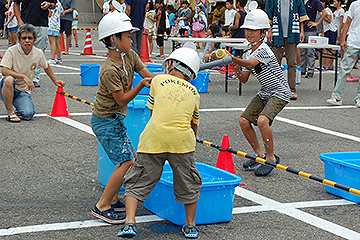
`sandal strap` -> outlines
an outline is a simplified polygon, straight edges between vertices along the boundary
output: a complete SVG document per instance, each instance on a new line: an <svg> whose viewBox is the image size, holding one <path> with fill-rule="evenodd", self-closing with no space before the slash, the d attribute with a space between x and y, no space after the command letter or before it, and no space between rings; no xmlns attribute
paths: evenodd
<svg viewBox="0 0 360 240"><path fill-rule="evenodd" d="M124 224L124 225L122 229L122 231L128 231L130 228L131 227L135 233L137 233L137 229L135 224L133 223L128 223Z"/></svg>

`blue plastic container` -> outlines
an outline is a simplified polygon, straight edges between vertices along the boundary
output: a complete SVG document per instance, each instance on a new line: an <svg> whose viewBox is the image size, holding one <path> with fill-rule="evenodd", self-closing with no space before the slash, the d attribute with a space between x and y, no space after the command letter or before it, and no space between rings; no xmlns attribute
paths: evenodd
<svg viewBox="0 0 360 240"><path fill-rule="evenodd" d="M198 74L197 78L189 82L192 84L196 87L199 93L206 93L208 90L208 84L210 81L209 77L210 73L205 71L199 71Z"/></svg>
<svg viewBox="0 0 360 240"><path fill-rule="evenodd" d="M154 72L164 72L164 68L163 70L162 65L156 64L152 64L150 65L146 65L146 67L149 71L153 73Z"/></svg>
<svg viewBox="0 0 360 240"><path fill-rule="evenodd" d="M148 96L137 95L128 105L127 117L125 119L125 124L127 127L127 131L136 152L139 141L139 138L147 123L150 119L150 109L146 105L147 100ZM103 148L98 141L98 179L101 187L105 188L108 180L115 168L115 165L111 161ZM120 193L124 193L124 189L122 186Z"/></svg>
<svg viewBox="0 0 360 240"><path fill-rule="evenodd" d="M228 222L231 220L234 200L235 188L241 183L242 179L238 176L225 171L203 163L196 163L196 166L202 178L202 187L200 191L201 196L197 203L197 207L195 221L197 225L224 222ZM180 226L184 224L186 216L185 213L184 204L181 204L175 201L175 197L173 193L173 173L170 165L166 163L160 180L144 203L144 206L149 210L159 216L175 224Z"/></svg>
<svg viewBox="0 0 360 240"><path fill-rule="evenodd" d="M325 174L325 179L330 180L348 187L353 188L360 190L360 152L336 152L332 153L323 153L319 155L320 159L324 162ZM329 193L333 194L351 201L358 203L360 203L360 196L335 188L329 186L325 186L325 190Z"/></svg>
<svg viewBox="0 0 360 240"><path fill-rule="evenodd" d="M81 74L80 72L81 80L81 84L84 86L97 86L99 81L99 77L100 67L102 65L96 64L80 64Z"/></svg>

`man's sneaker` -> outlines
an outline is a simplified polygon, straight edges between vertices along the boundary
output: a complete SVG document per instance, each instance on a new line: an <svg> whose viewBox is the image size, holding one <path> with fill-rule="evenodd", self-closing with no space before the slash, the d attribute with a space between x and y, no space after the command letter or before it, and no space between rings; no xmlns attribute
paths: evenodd
<svg viewBox="0 0 360 240"><path fill-rule="evenodd" d="M306 72L301 72L301 76L304 77L306 76Z"/></svg>
<svg viewBox="0 0 360 240"><path fill-rule="evenodd" d="M356 99L355 102L355 106L358 108L360 108L360 99Z"/></svg>
<svg viewBox="0 0 360 240"><path fill-rule="evenodd" d="M333 105L340 106L342 105L342 100L337 100L334 98L330 98L332 99L328 99L327 98L326 103Z"/></svg>
<svg viewBox="0 0 360 240"><path fill-rule="evenodd" d="M33 83L35 87L35 88L39 88L40 87L40 83L38 82L33 81Z"/></svg>
<svg viewBox="0 0 360 240"><path fill-rule="evenodd" d="M259 177L264 177L270 175L274 169L273 167L266 165L262 164L260 167L255 170L254 174ZM280 159L276 154L275 156L276 160L276 164L279 164L280 163Z"/></svg>
<svg viewBox="0 0 360 240"><path fill-rule="evenodd" d="M124 203L123 203L119 200L118 199L116 203L111 205L111 206L115 211L120 212L124 211L126 210L125 205Z"/></svg>
<svg viewBox="0 0 360 240"><path fill-rule="evenodd" d="M125 219L126 217L117 213L112 207L109 209L104 211L100 211L95 204L92 210L91 209L92 215L93 215L98 218L101 219L106 222L113 224L120 224L125 222Z"/></svg>
<svg viewBox="0 0 360 240"><path fill-rule="evenodd" d="M197 227L193 225L183 225L182 230L183 233L186 238L198 238L199 231Z"/></svg>
<svg viewBox="0 0 360 240"><path fill-rule="evenodd" d="M124 227L119 230L121 231L119 231L117 236L119 237L126 238L132 238L136 236L137 230L136 225L133 223L127 223L123 226Z"/></svg>
<svg viewBox="0 0 360 240"><path fill-rule="evenodd" d="M63 63L62 59L56 59L55 62L56 60L56 64L62 64Z"/></svg>
<svg viewBox="0 0 360 240"><path fill-rule="evenodd" d="M312 78L314 75L314 73L307 73L305 77L306 78Z"/></svg>
<svg viewBox="0 0 360 240"><path fill-rule="evenodd" d="M46 62L48 62L48 64L56 64L56 60L54 59L50 59Z"/></svg>

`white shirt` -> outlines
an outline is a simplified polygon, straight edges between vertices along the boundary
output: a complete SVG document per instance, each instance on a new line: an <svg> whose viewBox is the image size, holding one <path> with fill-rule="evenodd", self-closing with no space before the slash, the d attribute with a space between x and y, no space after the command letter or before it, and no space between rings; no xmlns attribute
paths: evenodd
<svg viewBox="0 0 360 240"><path fill-rule="evenodd" d="M228 26L232 24L234 20L236 12L237 11L233 9L229 10L227 8L225 11L225 22L224 26Z"/></svg>
<svg viewBox="0 0 360 240"><path fill-rule="evenodd" d="M360 1L354 1L350 6L348 13L348 17L349 17L352 19L351 26L348 33L347 45L352 47L359 48L360 50L360 13L359 15L360 9Z"/></svg>
<svg viewBox="0 0 360 240"><path fill-rule="evenodd" d="M329 7L328 7L324 10L326 10L328 15L331 16L331 22L329 23L324 20L323 22L323 26L324 32L330 31L335 32L337 32L337 28L338 29L335 22L335 17L334 19L333 13Z"/></svg>
<svg viewBox="0 0 360 240"><path fill-rule="evenodd" d="M335 21L337 28L339 28L341 23L341 21L340 17L343 16L344 16L344 12L345 12L343 8L339 8L341 9L337 10L334 12L335 16Z"/></svg>

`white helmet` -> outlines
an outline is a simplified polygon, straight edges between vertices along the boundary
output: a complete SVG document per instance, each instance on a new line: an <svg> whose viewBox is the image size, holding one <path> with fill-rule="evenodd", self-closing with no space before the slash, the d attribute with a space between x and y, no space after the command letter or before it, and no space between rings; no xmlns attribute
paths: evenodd
<svg viewBox="0 0 360 240"><path fill-rule="evenodd" d="M185 46L184 47L177 49L170 54L164 61L162 65L165 70L167 68L168 60L174 60L186 66L186 68L185 68L180 65L173 66L173 68L177 68L176 69L181 71L184 75L188 76L191 80L195 79L200 68L200 65L201 61L199 56L196 50L192 48Z"/></svg>
<svg viewBox="0 0 360 240"><path fill-rule="evenodd" d="M131 19L124 13L121 13L117 11L116 11L109 13L102 18L99 23L98 28L98 33L99 35L98 40L101 40L118 33L130 31L136 31L140 29L133 27L131 23Z"/></svg>
<svg viewBox="0 0 360 240"><path fill-rule="evenodd" d="M264 29L269 29L270 27L268 15L262 10L260 9L255 9L248 13L245 18L244 23L241 27L242 28L255 30Z"/></svg>

